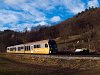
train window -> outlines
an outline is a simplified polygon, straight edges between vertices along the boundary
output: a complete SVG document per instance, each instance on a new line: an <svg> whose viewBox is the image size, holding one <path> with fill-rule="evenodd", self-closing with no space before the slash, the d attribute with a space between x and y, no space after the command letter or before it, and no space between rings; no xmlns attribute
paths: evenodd
<svg viewBox="0 0 100 75"><path fill-rule="evenodd" d="M26 52L28 50L28 46L26 46Z"/></svg>
<svg viewBox="0 0 100 75"><path fill-rule="evenodd" d="M11 49L10 47L10 51L13 51L12 47Z"/></svg>
<svg viewBox="0 0 100 75"><path fill-rule="evenodd" d="M29 46L27 46L27 50L29 50Z"/></svg>
<svg viewBox="0 0 100 75"><path fill-rule="evenodd" d="M48 46L48 44L45 44L45 48L49 47Z"/></svg>
<svg viewBox="0 0 100 75"><path fill-rule="evenodd" d="M6 49L9 50L9 48Z"/></svg>
<svg viewBox="0 0 100 75"><path fill-rule="evenodd" d="M28 46L26 46L26 50L28 51Z"/></svg>
<svg viewBox="0 0 100 75"><path fill-rule="evenodd" d="M37 45L34 45L34 48L37 48Z"/></svg>
<svg viewBox="0 0 100 75"><path fill-rule="evenodd" d="M42 46L38 45L34 45L34 48L40 48Z"/></svg>
<svg viewBox="0 0 100 75"><path fill-rule="evenodd" d="M30 51L30 46L28 46L29 48Z"/></svg>
<svg viewBox="0 0 100 75"><path fill-rule="evenodd" d="M29 48L27 45L27 50L28 52Z"/></svg>
<svg viewBox="0 0 100 75"><path fill-rule="evenodd" d="M12 48L12 49L16 51L16 47Z"/></svg>
<svg viewBox="0 0 100 75"><path fill-rule="evenodd" d="M23 47L20 48L23 49Z"/></svg>
<svg viewBox="0 0 100 75"><path fill-rule="evenodd" d="M13 48L10 49L13 51Z"/></svg>
<svg viewBox="0 0 100 75"><path fill-rule="evenodd" d="M20 51L20 47L18 47L18 51Z"/></svg>
<svg viewBox="0 0 100 75"><path fill-rule="evenodd" d="M18 51L21 51L21 47L18 47Z"/></svg>
<svg viewBox="0 0 100 75"><path fill-rule="evenodd" d="M37 45L37 48L40 48L40 45Z"/></svg>
<svg viewBox="0 0 100 75"><path fill-rule="evenodd" d="M30 46L25 46L25 50L28 51L30 50Z"/></svg>
<svg viewBox="0 0 100 75"><path fill-rule="evenodd" d="M25 46L25 52L27 50L27 46Z"/></svg>
<svg viewBox="0 0 100 75"><path fill-rule="evenodd" d="M16 52L16 48L15 46L15 50Z"/></svg>

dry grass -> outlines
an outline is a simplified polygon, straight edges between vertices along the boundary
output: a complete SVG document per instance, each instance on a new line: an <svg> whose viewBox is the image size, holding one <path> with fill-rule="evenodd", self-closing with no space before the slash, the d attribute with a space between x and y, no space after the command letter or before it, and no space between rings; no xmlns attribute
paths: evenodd
<svg viewBox="0 0 100 75"><path fill-rule="evenodd" d="M42 74L47 75L47 74L50 75L98 75L100 74L99 70L100 72L100 61L90 60L70 60L68 61L55 59L51 59L37 58L31 59L23 57L19 59L14 56L13 57L11 56L7 56L7 57L3 55L4 56L0 55L0 75L44 75Z"/></svg>
<svg viewBox="0 0 100 75"><path fill-rule="evenodd" d="M44 75L42 74L47 75L45 74L52 75L62 75L69 74L71 70L73 72L76 70L66 68L62 68L54 66L46 66L42 65L30 64L18 62L20 60L17 61L13 60L12 61L10 57L10 59L0 56L0 75Z"/></svg>

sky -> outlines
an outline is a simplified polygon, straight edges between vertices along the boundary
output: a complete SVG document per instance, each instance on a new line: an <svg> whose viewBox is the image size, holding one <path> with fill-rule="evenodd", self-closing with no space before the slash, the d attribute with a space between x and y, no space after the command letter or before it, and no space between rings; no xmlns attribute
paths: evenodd
<svg viewBox="0 0 100 75"><path fill-rule="evenodd" d="M46 25L51 26L61 22L67 19L72 17L78 13L85 10L85 9L93 6L96 7L100 7L100 0L0 0L0 31L2 31L8 29L18 31L23 31L27 26L28 30L30 30L32 26L33 27L40 25Z"/></svg>

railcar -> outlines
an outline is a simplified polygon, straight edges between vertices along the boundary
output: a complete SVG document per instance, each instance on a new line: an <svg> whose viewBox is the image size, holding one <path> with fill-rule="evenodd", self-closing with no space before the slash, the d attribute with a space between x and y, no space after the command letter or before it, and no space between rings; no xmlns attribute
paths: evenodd
<svg viewBox="0 0 100 75"><path fill-rule="evenodd" d="M13 46L7 47L7 53L26 53L39 54L54 54L58 52L57 45L55 41L53 40L41 40L43 41L38 41L24 44L17 45Z"/></svg>

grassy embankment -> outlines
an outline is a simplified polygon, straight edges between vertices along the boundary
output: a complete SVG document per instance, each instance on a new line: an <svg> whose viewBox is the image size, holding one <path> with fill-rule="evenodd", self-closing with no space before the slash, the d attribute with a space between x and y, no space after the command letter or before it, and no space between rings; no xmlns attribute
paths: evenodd
<svg viewBox="0 0 100 75"><path fill-rule="evenodd" d="M53 75L67 75L65 74L72 75L98 75L100 74L99 70L100 72L100 60L68 60L54 59L40 58L34 57L36 58L31 58L30 55L28 57L24 56L18 56L20 57L13 55L0 55L0 75L40 75L44 74Z"/></svg>

